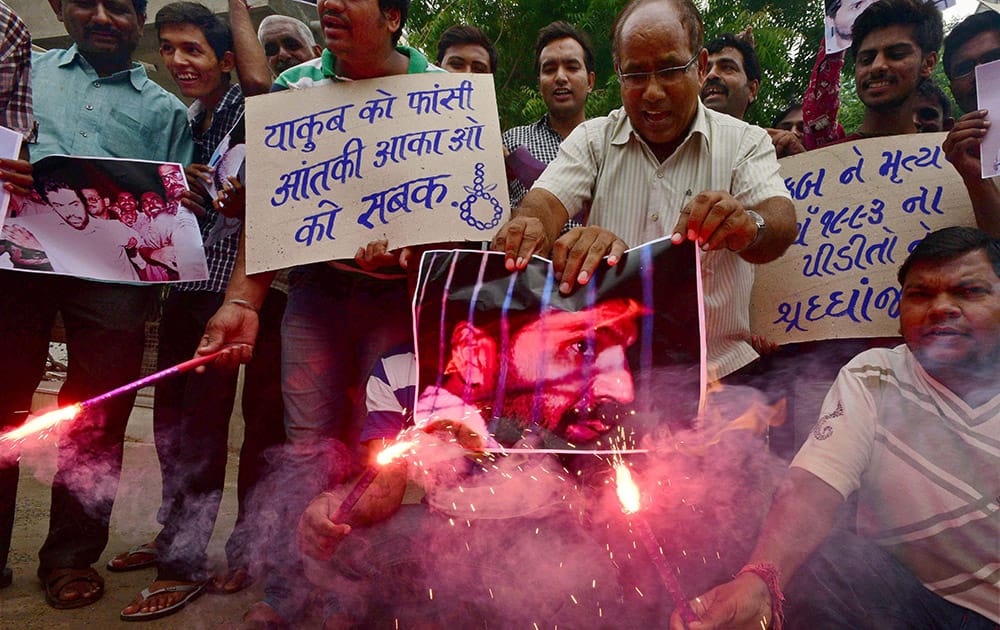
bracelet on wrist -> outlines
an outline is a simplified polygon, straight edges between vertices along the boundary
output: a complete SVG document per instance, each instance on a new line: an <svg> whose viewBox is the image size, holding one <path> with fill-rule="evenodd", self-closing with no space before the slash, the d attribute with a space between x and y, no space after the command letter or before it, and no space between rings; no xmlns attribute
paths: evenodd
<svg viewBox="0 0 1000 630"><path fill-rule="evenodd" d="M760 214L753 210L746 210L746 214L749 215L754 222L757 228L756 234L753 239L743 250L744 251L757 245L762 239L766 230L766 223L764 219Z"/></svg>
<svg viewBox="0 0 1000 630"><path fill-rule="evenodd" d="M230 299L225 302L225 304L233 304L240 307L248 309L254 312L254 313L258 313L258 308L254 304L247 300L241 299Z"/></svg>
<svg viewBox="0 0 1000 630"><path fill-rule="evenodd" d="M780 572L773 563L762 562L753 564L747 564L736 573L734 578L744 574L751 573L756 575L763 580L769 592L771 600L771 629L776 630L782 630L784 623L784 606L785 598L780 587Z"/></svg>

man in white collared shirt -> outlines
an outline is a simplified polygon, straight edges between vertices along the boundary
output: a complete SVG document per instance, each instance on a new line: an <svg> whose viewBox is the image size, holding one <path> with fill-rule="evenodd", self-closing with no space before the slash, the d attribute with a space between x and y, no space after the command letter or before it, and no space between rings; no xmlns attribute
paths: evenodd
<svg viewBox="0 0 1000 630"><path fill-rule="evenodd" d="M613 29L613 50L624 106L605 117L583 122L562 144L560 152L494 240L494 248L507 252L509 269L523 268L531 254L551 254L565 293L588 281L604 255L613 266L626 248L671 235L675 243L693 239L705 250L705 285L710 375L719 379L751 363L757 356L749 343L749 298L754 275L752 264L766 263L780 256L795 238L795 211L779 174L773 147L765 131L707 109L698 100L707 62L700 15L690 0L634 0L620 12ZM593 203L587 226L559 235L562 225L587 202Z"/></svg>

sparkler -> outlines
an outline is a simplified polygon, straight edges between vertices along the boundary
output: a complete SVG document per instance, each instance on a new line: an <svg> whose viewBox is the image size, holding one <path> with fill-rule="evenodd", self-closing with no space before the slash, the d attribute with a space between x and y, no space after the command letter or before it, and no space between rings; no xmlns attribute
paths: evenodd
<svg viewBox="0 0 1000 630"><path fill-rule="evenodd" d="M645 519L638 513L641 506L640 493L638 487L633 480L629 468L622 462L615 464L616 478L616 491L624 513L630 515L633 529L643 544L665 587L671 596L684 621L690 623L699 619L684 596L677 578L667 565L662 549Z"/></svg>
<svg viewBox="0 0 1000 630"><path fill-rule="evenodd" d="M402 441L391 445L379 452L376 458L377 465L369 466L355 484L353 488L341 503L331 520L335 523L344 523L353 508L357 504L361 497L373 482L380 471L381 467L390 463L398 457L411 450L414 444L408 441Z"/></svg>
<svg viewBox="0 0 1000 630"><path fill-rule="evenodd" d="M73 420L83 412L99 405L113 398L142 388L167 378L193 369L211 362L230 348L225 348L214 353L194 358L119 387L82 402L63 407L32 417L20 427L0 435L0 441L11 442L19 440L31 435L50 429L64 422Z"/></svg>

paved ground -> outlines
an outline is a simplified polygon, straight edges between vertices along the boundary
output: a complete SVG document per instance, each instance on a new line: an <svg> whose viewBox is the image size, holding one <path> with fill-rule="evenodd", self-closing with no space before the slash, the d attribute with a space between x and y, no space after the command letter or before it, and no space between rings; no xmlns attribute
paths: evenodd
<svg viewBox="0 0 1000 630"><path fill-rule="evenodd" d="M15 574L13 586L0 591L0 630L47 630L107 628L120 625L118 614L156 576L153 569L124 573L110 573L103 567L111 556L131 546L151 539L159 529L154 516L159 505L161 486L158 464L152 441L152 411L147 398L135 407L129 423L123 473L112 519L110 542L97 568L106 579L106 593L98 603L80 609L61 611L47 606L36 574L37 552L47 533L51 482L55 470L56 450L53 444L45 444L23 454L14 533L10 564ZM261 596L259 585L235 595L204 595L179 613L162 620L147 622L144 627L197 629L214 628L226 621L238 621L247 607ZM223 547L236 517L236 450L231 447L225 492L220 513L209 552L213 561L224 564ZM231 446L241 439L242 417L234 414ZM54 404L49 397L39 396L39 404Z"/></svg>

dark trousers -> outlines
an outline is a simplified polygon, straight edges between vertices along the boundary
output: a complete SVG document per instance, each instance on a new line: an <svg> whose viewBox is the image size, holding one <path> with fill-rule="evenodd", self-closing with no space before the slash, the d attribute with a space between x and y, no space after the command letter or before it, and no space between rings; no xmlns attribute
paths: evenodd
<svg viewBox="0 0 1000 630"><path fill-rule="evenodd" d="M210 367L203 373L188 372L160 382L156 388L154 408L154 437L163 480L163 497L157 520L164 526L155 540L160 550L158 580L195 580L205 578L206 549L214 527L224 485L227 456L229 420L233 409L238 372ZM171 291L166 301L159 331L158 368L164 369L192 357L204 332L205 324L222 303L223 294L203 291Z"/></svg>
<svg viewBox="0 0 1000 630"><path fill-rule="evenodd" d="M235 527L226 545L227 562L231 569L252 567L264 554L260 553L265 546L266 530L261 520L261 509L274 498L254 491L269 469L268 462L274 459L277 447L285 441L284 410L281 388L281 321L287 301L287 294L272 288L268 292L259 314L259 330L252 359L245 367L241 409L244 421L244 438L240 453L237 490L238 500L238 512ZM269 564L265 557L263 564Z"/></svg>
<svg viewBox="0 0 1000 630"><path fill-rule="evenodd" d="M139 378L144 341L144 324L155 298L156 289L0 270L0 395L0 425L8 427L19 425L26 419L34 391L43 375L51 331L57 312L62 314L67 336L68 374L59 394L60 406L82 401ZM58 466L53 482L49 534L39 554L41 568L86 567L98 560L107 543L109 522L121 471L123 440L135 393L120 396L84 413L66 426L59 439ZM18 469L9 452L0 455L0 567L7 562L16 500Z"/></svg>
<svg viewBox="0 0 1000 630"><path fill-rule="evenodd" d="M789 628L814 630L835 629L906 630L914 628L948 630L981 630L996 629L998 625L979 614L950 602L926 588L911 571L875 543L845 530L835 530L796 573L787 590L787 619Z"/></svg>

